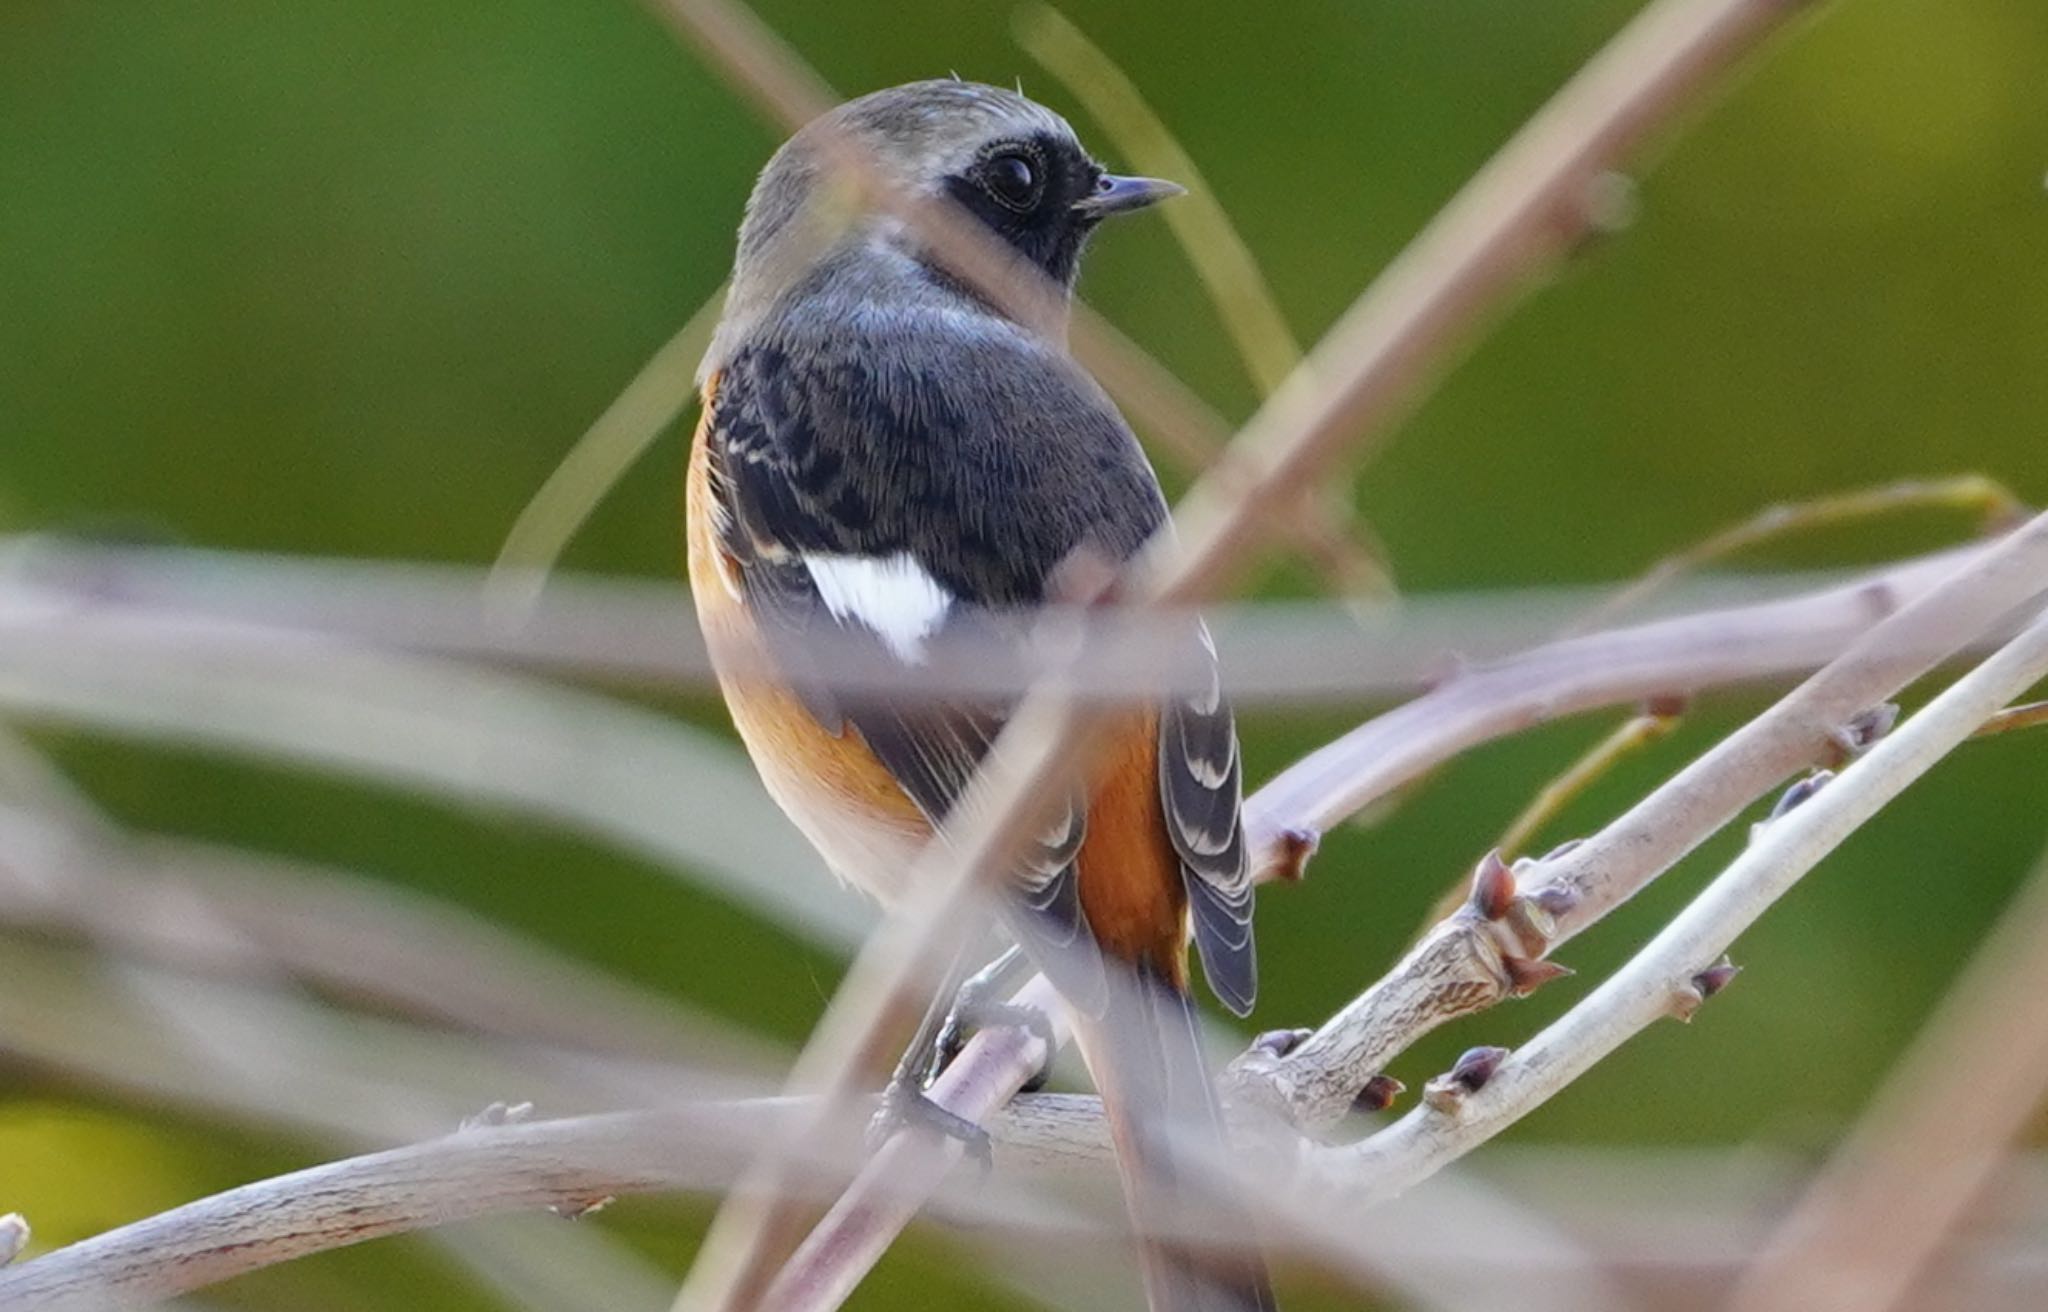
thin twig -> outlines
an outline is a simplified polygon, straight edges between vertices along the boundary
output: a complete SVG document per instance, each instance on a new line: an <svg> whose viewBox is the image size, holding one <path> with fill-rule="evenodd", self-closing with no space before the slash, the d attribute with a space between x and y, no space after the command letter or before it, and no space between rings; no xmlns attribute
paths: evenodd
<svg viewBox="0 0 2048 1312"><path fill-rule="evenodd" d="M1179 242L1260 394L1273 392L1300 363L1302 351L1256 259L1198 169L1197 163L1151 106L1130 76L1070 18L1049 4L1029 3L1017 10L1012 23L1020 45L1081 102L1133 166L1183 184L1190 194L1164 212L1165 220Z"/></svg>
<svg viewBox="0 0 2048 1312"><path fill-rule="evenodd" d="M765 1102L494 1125L247 1185L49 1253L0 1276L0 1295L41 1300L7 1305L22 1312L48 1312L56 1299L102 1297L112 1277L136 1293L182 1290L365 1238L348 1221L389 1234L637 1191L711 1191L723 1186L737 1164L730 1136L773 1124ZM1446 1208L1435 1184L1398 1211L1378 1210L1369 1225L1348 1225L1342 1258L1318 1248L1319 1259L1359 1267L1422 1303L1463 1309L1525 1306L1515 1300L1570 1280L1585 1262L1655 1282L1662 1307L1720 1306L1716 1293L1749 1262L1759 1241L1754 1220L1782 1198L1798 1166L1752 1147L1739 1151L1631 1152L1502 1148L1488 1155L1483 1178L1508 1199L1540 1198L1555 1231L1517 1234L1528 1212L1500 1213L1488 1196ZM1025 1128L1042 1110L1061 1124L1066 1102L1081 1107L1078 1158L1093 1172L1107 1171L1107 1144L1090 1098L1030 1094L1013 1102L992 1124L999 1178L1020 1170L1067 1170L1063 1132ZM2038 1306L2048 1297L2043 1250L2022 1237L2048 1233L2037 1204L2001 1235L1974 1235L1987 1249L1960 1274L1969 1297L1949 1306L1991 1309ZM1101 1237L1101 1226L1086 1211L1019 1209L975 1180L940 1196L934 1212L939 1220L1019 1238L1015 1226L1067 1246ZM2011 1163L2015 1175L2038 1184L2048 1171L2038 1159ZM243 1244L234 1255L218 1252L226 1235ZM202 1276L192 1265L201 1259L219 1262ZM1558 1307L1598 1307L1585 1297ZM35 1283L9 1284L33 1268ZM1708 1283L1697 1298L1679 1292Z"/></svg>
<svg viewBox="0 0 2048 1312"><path fill-rule="evenodd" d="M927 1129L893 1134L863 1166L860 1177L888 1181L886 1190L851 1190L839 1198L786 1263L767 1292L763 1302L786 1312L837 1305L850 1295L872 1264L858 1260L861 1253L876 1252L915 1217L922 1203L964 1154L961 1142ZM975 1036L972 1055L964 1053L929 1091L932 1099L973 1123L987 1122L1015 1097L1019 1086L1051 1057L1042 1044L1021 1029L1003 1027ZM1054 1040L1062 1043L1072 1037L1056 995L1041 977L1016 996L1015 1002L1056 1018Z"/></svg>
<svg viewBox="0 0 2048 1312"><path fill-rule="evenodd" d="M1975 550L1901 568L1849 587L1750 608L1666 621L1615 634L1576 639L1486 669L1467 671L1409 706L1371 723L1355 735L1284 775L1252 799L1247 815L1268 849L1291 823L1333 823L1344 811L1468 745L1575 709L1641 698L1658 690L1719 683L1805 668L1869 626L1874 598L1889 606L1920 595L1937 578L1984 554ZM189 642L136 646L116 628L90 630L51 667L74 679L92 670L94 661L125 653L135 670L160 681L192 652ZM166 707L190 710L205 703L186 691L148 697L153 718ZM211 684L222 667L238 668L245 654L224 663L216 653L200 661ZM270 651L269 635L255 630L234 651ZM307 675L324 682L346 666L322 659ZM284 736L294 754L305 751L304 731L296 728ZM245 692L270 682L238 677L225 686ZM438 715L468 698L429 697ZM246 733L251 713L223 707ZM11 649L17 657L34 646L16 642ZM489 703L502 712L508 703L501 695ZM275 689L259 705L275 705ZM1344 787L1357 777L1363 790Z"/></svg>
<svg viewBox="0 0 2048 1312"><path fill-rule="evenodd" d="M1974 732L1973 737L1983 738L2048 724L2048 700L2029 703L2008 708L1991 717Z"/></svg>
<svg viewBox="0 0 2048 1312"><path fill-rule="evenodd" d="M479 654L498 654L489 626L443 627L481 577L210 556L67 556L79 582L0 609L0 708L128 736L162 737L270 759L293 761L569 824L694 877L729 875L733 894L791 928L828 945L855 942L868 922L857 904L787 872L816 867L723 743L609 700L446 662L409 660L274 627L312 623L323 613L359 637ZM1690 693L1806 672L1833 657L1883 615L1984 551L1974 547L1879 571L1845 586L1557 642L1443 679L1434 690L1370 721L1286 769L1247 801L1246 823L1267 878L1290 829L1326 830L1469 748L1566 715L1673 693ZM646 614L673 611L673 591L608 601L606 587L556 589L564 631L630 633ZM706 797L707 826L675 802ZM675 784L700 775L709 792ZM222 621L221 615L263 619L262 625ZM729 847L719 840L736 829L745 842Z"/></svg>
<svg viewBox="0 0 2048 1312"><path fill-rule="evenodd" d="M1856 647L1752 727L1639 807L1663 819L1644 823L1634 811L1619 824L1639 833L1649 823L1664 825L1663 848L1635 839L1626 849L1645 859L1636 876L1645 882L1664 866L1648 862L1665 852L1671 860L1725 822L1728 813L1688 808L1689 802L1725 794L1748 800L1828 746L1830 730L1970 639L2038 589L2048 567L2048 516L1981 555L1972 555L1940 585L1865 633ZM1503 957L1488 927L1461 918L1433 937L1330 1024L1284 1058L1262 1062L1256 1052L1234 1067L1228 1093L1246 1109L1277 1110L1298 1124L1320 1127L1348 1110L1358 1090L1387 1057L1436 1024L1527 987ZM909 1214L900 1185L907 1163L893 1158L871 1165L791 1264L790 1284L811 1296L774 1305L794 1309L829 1308L877 1258ZM1034 1070L1031 1060L970 1049L955 1068L1021 1082ZM1615 874L1600 907L1619 904L1621 875ZM884 1210L872 1202L885 1179L896 1207ZM1723 778L1718 790L1697 783L1711 769ZM1754 743L1779 737L1777 751L1759 751ZM1248 805L1248 814L1272 814L1257 806L1263 792ZM1592 921L1583 916L1573 922L1572 933Z"/></svg>
<svg viewBox="0 0 2048 1312"><path fill-rule="evenodd" d="M51 1312L125 1297L165 1297L332 1248L508 1212L575 1211L597 1198L653 1192L715 1192L744 1164L744 1147L773 1130L783 1109L771 1098L539 1121L488 1121L425 1142L336 1161L225 1191L63 1248L0 1275L0 1297L11 1312ZM1437 1308L1506 1307L1515 1262L1537 1259L1560 1295L1550 1306L1585 1309L1613 1306L1613 1299L1587 1295L1603 1287L1588 1257L1574 1261L1575 1243L1524 1209L1468 1182L1443 1197L1421 1219L1360 1244L1357 1234L1303 1236L1309 1251L1365 1287L1394 1286ZM1111 1180L1107 1138L1096 1099L1071 1095L1026 1095L991 1117L997 1175L967 1174L938 1196L932 1215L971 1234L1000 1234L1005 1243L1118 1244L1113 1228L1090 1206L1046 1206L1027 1189L1043 1172L1071 1173L1078 1162L1098 1184ZM1445 1238L1483 1230L1493 1270L1476 1280L1451 1274L1473 1262ZM856 1164L845 1158L816 1164L810 1187L827 1188ZM1449 1216L1467 1220L1410 1261L1416 1241Z"/></svg>
<svg viewBox="0 0 2048 1312"><path fill-rule="evenodd" d="M0 625L0 706L25 716L92 724L130 736L194 741L428 792L472 805L505 806L562 822L658 862L670 873L712 886L818 941L837 946L856 940L872 920L857 901L832 894L816 855L789 828L729 742L668 717L571 688L277 629L90 611L29 614Z"/></svg>
<svg viewBox="0 0 2048 1312"><path fill-rule="evenodd" d="M272 1092L279 1081L263 1069L288 1068L286 1082L304 1077L306 1051L334 1029L330 1015L313 1006L287 968L260 942L249 938L210 898L166 868L144 886L156 898L159 923L138 931L129 921L150 911L90 863L93 857L114 860L134 846L124 827L74 790L53 768L45 768L27 797L61 819L61 835L40 834L53 856L25 874L33 902L77 905L101 897L127 917L79 914L74 922L95 945L110 950L96 958L92 985L81 988L23 988L20 947L9 970L9 1011L20 1011L13 991L62 1000L62 1036L68 1042L90 1025L80 995L89 991L125 1008L146 1033L97 1046L123 1056L152 1043L197 1057L212 1077L246 1092ZM529 1312L565 1312L516 1268L522 1258L551 1255L550 1267L573 1263L581 1271L583 1295L603 1300L625 1296L648 1281L647 1265L597 1232L546 1237L499 1234L463 1238L437 1231L430 1241L502 1289L513 1306ZM207 985L172 983L118 949L142 939L168 943L213 965L227 963L260 982L254 994L237 998ZM417 1134L418 1085L375 1090L352 1078L323 1085L322 1102L347 1087L353 1116L390 1118ZM22 1028L18 1015L4 1028L9 1046L19 1046ZM22 743L8 744L16 761L32 750Z"/></svg>
<svg viewBox="0 0 2048 1312"><path fill-rule="evenodd" d="M718 1051L733 1070L765 1069L766 1052L683 1008L456 907L361 875L189 840L138 834L104 835L43 815L0 805L0 924L40 936L86 939L113 955L228 979L271 981L280 967L301 982L470 1031L626 1058L703 1061Z"/></svg>
<svg viewBox="0 0 2048 1312"><path fill-rule="evenodd" d="M1069 340L1075 355L1144 428L1198 469L1206 467L1223 446L1224 429L1211 410L1169 371L1111 325L1015 255L955 204L909 198L878 182L886 177L863 146L842 133L827 133L817 138L842 178L859 188L869 203L888 210L914 227L925 245L951 269L1022 322L1044 326ZM796 132L819 119L837 102L834 93L794 50L743 5L723 0L646 0L660 18L711 61L736 88L785 131ZM1304 542L1327 558L1332 527L1326 511L1319 509L1308 518ZM1288 518L1288 532L1297 534L1300 518Z"/></svg>
<svg viewBox="0 0 2048 1312"><path fill-rule="evenodd" d="M523 508L508 531L486 585L487 594L507 615L518 616L530 611L543 584L568 545L604 498L672 423L687 412L697 396L695 376L724 303L726 288L721 284L643 366L569 450Z"/></svg>
<svg viewBox="0 0 2048 1312"><path fill-rule="evenodd" d="M1806 668L1840 648L1845 639L1866 629L1876 613L1917 597L1937 578L1985 554L1977 548L1880 574L1853 586L1743 609L1660 622L1614 634L1575 639L1484 669L1467 670L1419 700L1381 718L1287 772L1252 799L1247 815L1265 846L1290 825L1323 826L1469 745L1575 710ZM129 665L120 687L143 675L165 690L141 698L154 722L168 712L199 714L224 690L245 694L271 689L247 709L221 705L243 735L289 684L250 679L242 665L255 652L275 652L271 633L253 630L231 648L231 659L196 648L211 693L202 698L174 673L196 653L189 640L136 644L132 633L118 626L80 630L77 644L52 651L51 673L76 679L117 658ZM332 722L324 715L281 733L286 750L303 755L309 726ZM348 664L324 659L307 665L305 677L322 687ZM474 699L435 692L420 697L439 716ZM488 705L501 714L519 701L494 679ZM126 723L119 708L109 708L97 721L119 729ZM397 709L413 703L379 694L372 702ZM37 647L17 640L8 647L17 660ZM223 667L243 670L225 683L217 677ZM465 753L464 778L478 763ZM503 754L489 753L488 763L504 765ZM534 746L527 728L513 735ZM416 758L402 764L407 771L422 766ZM404 746L402 734L387 745Z"/></svg>
<svg viewBox="0 0 2048 1312"><path fill-rule="evenodd" d="M1512 822L1493 846L1510 860L1523 854L1547 824L1592 784L1609 772L1617 761L1667 737L1676 726L1677 716L1652 712L1633 716L1607 735L1571 769L1548 784Z"/></svg>
<svg viewBox="0 0 2048 1312"><path fill-rule="evenodd" d="M1199 467L1220 446L1226 431L1213 412L1175 376L1081 302L1068 298L950 204L920 204L866 184L873 171L871 158L856 145L836 136L824 139L844 177L867 190L869 202L891 208L915 228L934 254L1001 304L1029 305L1053 297L1076 356L1147 432ZM792 134L826 114L839 101L836 94L800 55L744 5L727 0L643 0L656 17L693 48L768 120ZM1026 307L1022 318L1033 322L1045 316Z"/></svg>
<svg viewBox="0 0 2048 1312"><path fill-rule="evenodd" d="M1163 218L1183 250L1261 396L1268 396L1301 364L1301 350L1255 258L1191 156L1151 107L1130 76L1065 15L1049 5L1032 3L1019 10L1013 21L1020 44L1085 106L1117 148L1138 170L1171 179L1187 187L1187 196L1163 210ZM1385 550L1346 499L1313 494L1304 504L1294 531L1303 552L1322 569L1336 596L1386 597L1395 590ZM1220 440L1201 453L1195 468L1205 468L1221 448Z"/></svg>
<svg viewBox="0 0 2048 1312"><path fill-rule="evenodd" d="M1951 478L1910 480L1837 493L1804 501L1773 505L1741 522L1716 531L1691 546L1661 558L1635 582L1615 592L1573 626L1579 632L1610 625L1618 614L1637 606L1685 574L1755 546L1796 532L1888 515L1913 507L1960 508L1976 512L1986 533L2006 530L2027 517L2027 506L2002 483L1976 473Z"/></svg>
<svg viewBox="0 0 2048 1312"><path fill-rule="evenodd" d="M1633 583L1618 590L1570 626L1567 633L1582 633L1611 623L1616 615L1635 607L1705 565L1793 532L1885 515L1907 508L1964 506L1979 511L1986 534L2010 528L2024 517L2024 506L2003 484L1975 474L1940 480L1911 480L1830 495L1802 502L1778 504L1661 559ZM1674 717L1647 715L1623 725L1614 736L1593 746L1549 782L1494 847L1512 859L1532 838L1534 828L1626 754L1665 735L1676 725ZM1451 913L1464 895L1462 881L1444 893L1423 921L1425 929ZM1987 725L1979 735L2000 731Z"/></svg>
<svg viewBox="0 0 2048 1312"><path fill-rule="evenodd" d="M958 943L962 925L981 924L993 877L1042 824L1056 790L1087 765L1104 731L1104 719L1056 687L1029 696L1016 711L955 809L962 818L945 841L928 842L905 883L917 893L897 907L862 949L792 1069L791 1092L820 1095L728 1196L678 1299L677 1308L754 1306L812 1221L809 1210L786 1196L790 1169L823 1146L838 1111L887 1073L936 987L948 945ZM1050 1056L1032 1039L1015 1066ZM1021 1072L1003 1096L1013 1096L1028 1075Z"/></svg>

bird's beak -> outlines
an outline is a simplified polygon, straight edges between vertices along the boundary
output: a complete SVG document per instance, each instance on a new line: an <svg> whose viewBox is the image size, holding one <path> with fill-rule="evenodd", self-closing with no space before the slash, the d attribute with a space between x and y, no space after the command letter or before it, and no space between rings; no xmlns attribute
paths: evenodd
<svg viewBox="0 0 2048 1312"><path fill-rule="evenodd" d="M1093 192L1072 203L1072 211L1088 217L1097 218L1137 211L1169 198L1185 194L1186 188L1173 182L1153 178L1105 175L1099 179Z"/></svg>

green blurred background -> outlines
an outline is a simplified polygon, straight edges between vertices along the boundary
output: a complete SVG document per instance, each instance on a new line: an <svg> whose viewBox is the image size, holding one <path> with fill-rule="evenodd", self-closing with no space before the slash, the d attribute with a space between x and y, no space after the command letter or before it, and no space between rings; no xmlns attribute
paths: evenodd
<svg viewBox="0 0 2048 1312"><path fill-rule="evenodd" d="M746 190L778 137L630 0L420 0L310 4L8 0L0 8L0 529L107 533L223 548L482 563L571 441L721 280ZM1411 591L1610 580L1766 503L1911 476L1979 470L2048 500L2047 7L2034 0L1842 0L1803 20L1644 168L1635 226L1588 251L1497 329L1359 477L1357 496ZM1067 11L1133 74L1241 225L1299 335L1311 340L1450 193L1635 7L1609 0L1183 5L1150 0ZM1525 1143L1825 1145L1860 1102L2038 853L2048 826L2048 753L2035 735L1972 745L1852 842L1740 945L1746 975L1692 1027L1654 1030L1514 1131ZM224 759L100 741L42 725L37 737L112 812L138 825L321 859L443 896L743 1024L794 1041L817 1015L838 964L626 857L525 824ZM1602 723L1582 722L1481 751L1438 775L1387 822L1331 836L1308 884L1265 898L1263 1026L1317 1019L1397 951L1431 897ZM47 1246L322 1155L316 1148L101 1094L0 1054L0 1210L25 1210ZM758 10L847 93L947 72L1024 87L1092 126L1014 43L1007 4L766 0ZM1256 398L1164 227L1147 221L1101 239L1083 278L1087 297L1234 418ZM219 1292L230 1306L481 1308L492 1300L411 1241L309 1260ZM683 444L673 436L610 499L570 556L576 567L670 577L679 555L675 504ZM1555 832L1587 829L1761 703L1733 696L1701 708L1681 734L1594 791ZM1563 955L1597 979L1734 850L1727 836ZM1918 514L1759 557L1808 565L1896 555L1967 534L1967 516ZM1471 1042L1513 1042L1585 991L1583 978L1438 1035L1395 1067L1413 1087ZM927 1242L890 1261L855 1307L939 1306L962 1276ZM1347 723L1337 714L1254 717L1245 727L1255 780ZM702 1213L646 1203L605 1222L679 1269ZM1306 576L1283 567L1266 586L1298 590Z"/></svg>

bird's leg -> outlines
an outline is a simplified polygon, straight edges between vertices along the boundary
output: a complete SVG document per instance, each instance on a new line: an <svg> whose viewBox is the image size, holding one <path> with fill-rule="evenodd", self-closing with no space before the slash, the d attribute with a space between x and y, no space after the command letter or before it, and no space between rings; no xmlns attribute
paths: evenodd
<svg viewBox="0 0 2048 1312"><path fill-rule="evenodd" d="M965 980L960 986L934 1038L925 1077L928 1086L958 1057L972 1030L1002 1025L1017 1025L1043 1037L1047 1054L1045 1063L1023 1090L1029 1093L1043 1087L1049 1077L1054 1046L1049 1019L1038 1009L1011 1005L1003 1000L1030 971L1031 962L1014 943L991 963Z"/></svg>
<svg viewBox="0 0 2048 1312"><path fill-rule="evenodd" d="M868 1143L877 1148L898 1129L922 1124L961 1141L969 1154L987 1169L993 1161L989 1137L984 1129L936 1104L925 1092L943 1031L951 1022L957 992L964 988L965 951L955 956L911 1042L900 1059L886 1087L880 1107L868 1128Z"/></svg>
<svg viewBox="0 0 2048 1312"><path fill-rule="evenodd" d="M1003 1000L1030 971L1031 962L1014 944L988 965L963 979L964 958L957 958L892 1076L879 1111L869 1128L869 1142L877 1147L899 1128L919 1124L961 1141L969 1154L987 1169L993 1162L988 1132L936 1103L925 1091L960 1053L973 1030L998 1025L1017 1025L1043 1036L1048 1060L1024 1091L1041 1088L1049 1073L1054 1045L1049 1017L1037 1009L1011 1005Z"/></svg>
<svg viewBox="0 0 2048 1312"><path fill-rule="evenodd" d="M971 976L967 974L966 953L964 949L955 956L908 1046L898 1063L890 1084L921 1093L945 1064L937 1058L948 1041L948 1033L958 1027L953 1015L959 1005L958 1000L986 970Z"/></svg>

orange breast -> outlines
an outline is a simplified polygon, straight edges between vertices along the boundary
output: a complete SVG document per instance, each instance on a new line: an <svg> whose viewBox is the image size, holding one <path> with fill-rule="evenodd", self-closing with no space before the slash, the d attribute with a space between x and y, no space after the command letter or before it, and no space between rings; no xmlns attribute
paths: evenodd
<svg viewBox="0 0 2048 1312"><path fill-rule="evenodd" d="M759 633L742 605L737 566L717 542L705 431L709 410L707 386L706 418L699 423L688 466L685 513L689 582L699 618L732 720L771 796L807 836L839 877L883 901L892 899L908 864L930 833L921 813L855 733L823 727L800 701L774 678Z"/></svg>

